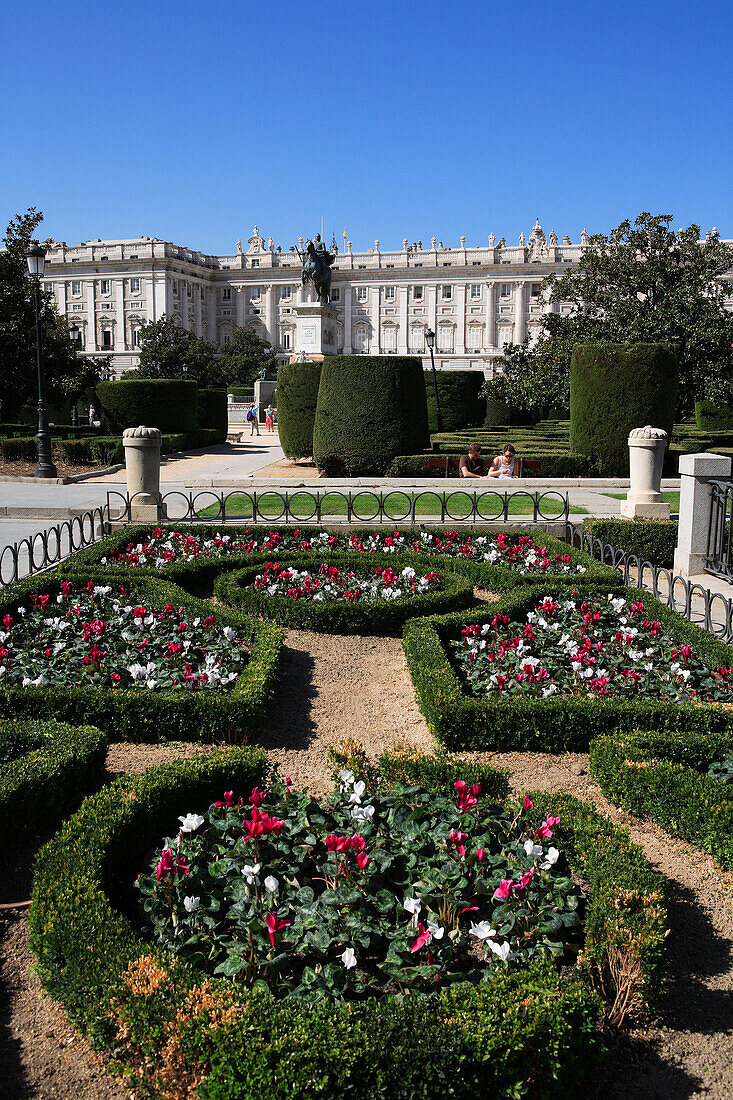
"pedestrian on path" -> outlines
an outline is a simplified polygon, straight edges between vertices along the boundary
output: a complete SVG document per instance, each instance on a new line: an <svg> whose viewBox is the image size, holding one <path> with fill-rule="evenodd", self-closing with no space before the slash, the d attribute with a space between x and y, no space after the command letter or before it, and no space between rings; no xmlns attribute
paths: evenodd
<svg viewBox="0 0 733 1100"><path fill-rule="evenodd" d="M256 433L258 437L260 436L258 420L259 412L259 406L257 405L251 404L246 415L247 422L249 422L251 427L250 436L252 436Z"/></svg>
<svg viewBox="0 0 733 1100"><path fill-rule="evenodd" d="M274 432L274 418L273 420L274 408L270 403L266 410L266 427L269 432Z"/></svg>

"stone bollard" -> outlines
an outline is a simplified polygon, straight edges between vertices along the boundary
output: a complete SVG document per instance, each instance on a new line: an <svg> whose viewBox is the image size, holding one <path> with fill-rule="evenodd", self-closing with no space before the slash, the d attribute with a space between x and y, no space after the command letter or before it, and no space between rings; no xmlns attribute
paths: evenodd
<svg viewBox="0 0 733 1100"><path fill-rule="evenodd" d="M678 540L674 558L674 572L685 578L703 573L707 556L712 500L710 479L731 477L732 457L706 453L680 456L679 469L681 477Z"/></svg>
<svg viewBox="0 0 733 1100"><path fill-rule="evenodd" d="M647 425L642 428L632 429L628 438L630 465L630 487L626 500L621 503L620 513L627 518L647 518L670 519L670 505L664 502L661 493L661 480L664 455L668 440L668 435L664 430Z"/></svg>
<svg viewBox="0 0 733 1100"><path fill-rule="evenodd" d="M142 426L126 429L123 433L123 442L125 454L127 489L130 500L130 521L135 522L161 521L166 518L167 513L160 494L160 455L162 435L159 429Z"/></svg>

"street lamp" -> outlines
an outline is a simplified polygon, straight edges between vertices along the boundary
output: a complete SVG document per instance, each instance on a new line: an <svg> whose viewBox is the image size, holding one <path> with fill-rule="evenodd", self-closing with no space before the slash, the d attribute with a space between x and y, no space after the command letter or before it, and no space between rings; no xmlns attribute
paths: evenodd
<svg viewBox="0 0 733 1100"><path fill-rule="evenodd" d="M76 377L76 371L77 349L81 335L79 327L75 322L69 328L69 337L71 342L74 365L74 374ZM78 422L78 417L77 400L73 399L71 409L71 422L72 426L77 426Z"/></svg>
<svg viewBox="0 0 733 1100"><path fill-rule="evenodd" d="M436 420L438 433L443 431L443 422L438 393L437 377L435 368L434 355L434 350L436 334L432 329L428 328L425 333L425 341L430 352L434 392L436 407Z"/></svg>
<svg viewBox="0 0 733 1100"><path fill-rule="evenodd" d="M39 478L56 478L57 472L52 460L51 443L46 407L44 367L43 363L40 302L40 283L43 276L45 264L45 249L36 241L32 241L26 255L28 269L34 289L34 296L37 354L38 394L38 417L37 450L38 458L35 476Z"/></svg>

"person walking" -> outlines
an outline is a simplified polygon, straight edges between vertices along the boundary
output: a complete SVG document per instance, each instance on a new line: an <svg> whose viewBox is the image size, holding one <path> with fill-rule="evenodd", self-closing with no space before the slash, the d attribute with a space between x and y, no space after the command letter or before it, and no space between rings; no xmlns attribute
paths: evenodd
<svg viewBox="0 0 733 1100"><path fill-rule="evenodd" d="M274 408L270 403L266 410L266 428L270 433L274 432L274 418L273 420Z"/></svg>
<svg viewBox="0 0 733 1100"><path fill-rule="evenodd" d="M259 437L260 433L259 431L258 416L259 410L258 406L251 404L247 411L246 418L247 422L249 422L251 427L250 436L255 434Z"/></svg>
<svg viewBox="0 0 733 1100"><path fill-rule="evenodd" d="M96 411L94 405L90 404L88 411L88 421L91 427L94 423L96 418Z"/></svg>

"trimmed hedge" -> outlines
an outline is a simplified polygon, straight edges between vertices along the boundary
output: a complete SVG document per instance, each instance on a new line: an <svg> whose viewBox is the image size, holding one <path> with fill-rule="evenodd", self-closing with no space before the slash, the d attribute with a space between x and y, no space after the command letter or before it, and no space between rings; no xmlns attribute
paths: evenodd
<svg viewBox="0 0 733 1100"><path fill-rule="evenodd" d="M399 634L407 620L417 615L437 614L468 607L473 603L473 581L447 570L441 570L444 586L442 590L418 596L403 597L378 603L350 601L346 599L326 601L292 599L284 596L271 596L252 587L255 577L263 570L261 565L234 572L225 572L215 582L214 593L221 602L291 627L336 634ZM277 561L303 565L310 561L315 567L323 560L342 569L354 570L359 575L373 575L374 566L395 568L402 564L397 555L363 554L325 554L321 556L311 553L307 555L277 555ZM435 566L435 558L423 563L425 573ZM413 555L409 562L418 567Z"/></svg>
<svg viewBox="0 0 733 1100"><path fill-rule="evenodd" d="M285 1100L369 1095L377 1100L430 1100L447 1089L455 1099L472 1100L474 1096L563 1098L594 1065L601 1051L597 998L582 978L615 997L610 964L625 960L638 977L628 996L639 1005L656 994L665 929L660 876L649 869L638 847L590 806L568 796L536 796L535 817L558 810L562 821L555 836L590 888L586 919L586 944L574 980L561 979L553 963L537 963L520 970L494 969L486 983L454 987L433 997L366 999L338 1007L282 1001L259 989L249 991L226 979L207 979L144 939L119 909L130 906L127 890L150 847L176 829L178 813L205 806L227 788L238 794L264 781L265 755L241 749L151 769L144 777L125 777L89 799L38 857L30 922L40 975L49 992L96 1044L113 1049L119 1062L132 1068L136 1081L162 1097L179 1096L182 1081L196 1082L197 1095L208 1100Z"/></svg>
<svg viewBox="0 0 733 1100"><path fill-rule="evenodd" d="M328 356L323 361L314 428L313 454L316 465L329 475L385 474L395 455L418 452L429 444L425 385L421 361L417 356Z"/></svg>
<svg viewBox="0 0 733 1100"><path fill-rule="evenodd" d="M594 457L565 451L545 454L518 450L519 456L523 461L522 477L548 478L553 477L594 477L599 475L599 462ZM387 476L394 477L427 478L445 478L445 458L466 453L466 449L442 447L437 454L402 455L394 457ZM482 443L482 456L488 464L501 449L484 451ZM458 478L458 469L450 465L447 476ZM506 487L507 482L498 482ZM444 459L442 463L436 460Z"/></svg>
<svg viewBox="0 0 733 1100"><path fill-rule="evenodd" d="M430 729L439 742L452 751L479 750L583 751L596 735L641 728L715 734L730 729L730 709L711 703L679 703L660 700L621 700L554 696L546 699L525 698L508 700L497 695L478 697L468 693L450 659L447 645L469 621L482 625L500 613L519 620L537 601L537 588L526 587L512 591L469 620L465 613L437 618L411 619L405 627L403 644L418 702ZM578 596L600 591L622 591L628 600L642 600L650 615L661 622L678 641L691 643L699 655L714 667L733 665L733 649L681 617L643 591L624 587L619 580L615 584L577 585ZM563 589L548 581L541 594L563 593Z"/></svg>
<svg viewBox="0 0 733 1100"><path fill-rule="evenodd" d="M76 727L52 721L41 721L34 718L20 721L0 721L0 843L5 845L16 840L26 829L58 820L76 808L85 794L104 782L107 738L101 730L88 725Z"/></svg>
<svg viewBox="0 0 733 1100"><path fill-rule="evenodd" d="M437 555L402 553L390 553L386 563L421 564L426 570L448 571L469 578L474 585L493 591L552 583L566 586L597 579L599 583L617 585L621 582L618 572L587 554L548 534L529 529L513 528L507 532L512 538L527 534L535 538L553 554L569 554L572 562L585 568L585 574L548 577L540 574L524 576L508 568ZM153 568L139 570L143 576L155 575L180 585L187 590L200 594L203 584L212 583L221 574L248 567L275 557L281 561L314 562L335 557L329 547L313 552L304 553L267 550L221 558L199 557L189 562L175 562L157 569ZM101 560L149 537L157 525L141 525L124 528L65 559L58 567L60 574L69 575L92 568L108 578L113 575L121 582L130 582L139 572L122 565L100 566ZM292 533L292 528L274 527L231 527L219 524L167 525L162 528L195 535L204 541L224 531L236 540L246 533L254 540L273 532ZM300 526L299 531L304 540L311 539L324 530L334 530L325 525L320 527ZM494 536L503 531L501 527L467 529L465 534ZM358 565L370 562L375 555L359 554L354 557ZM415 538L419 537L421 529L414 529ZM337 533L343 534L343 528L335 528Z"/></svg>
<svg viewBox="0 0 733 1100"><path fill-rule="evenodd" d="M651 819L673 835L678 836L707 851L726 869L733 869L733 788L704 774L713 762L721 760L733 751L733 732L729 728L725 733L712 735L683 732L634 732L620 736L601 737L592 742L589 756L591 771L607 798L625 809Z"/></svg>
<svg viewBox="0 0 733 1100"><path fill-rule="evenodd" d="M443 430L448 431L482 426L486 413L486 400L481 394L485 379L482 371L462 370L451 371L445 370L436 370L437 387L443 423ZM431 432L437 431L437 419L432 370L424 372L427 403L429 428Z"/></svg>
<svg viewBox="0 0 733 1100"><path fill-rule="evenodd" d="M315 418L321 372L321 362L295 362L281 365L278 371L276 397L280 443L287 458L296 460L312 456Z"/></svg>
<svg viewBox="0 0 733 1100"><path fill-rule="evenodd" d="M198 390L196 381L180 380L148 380L134 379L99 383L95 391L104 420L112 431L121 434L125 429L142 425L157 427L163 433L192 433L197 427Z"/></svg>
<svg viewBox="0 0 733 1100"><path fill-rule="evenodd" d="M57 439L52 435L53 459L70 465L97 466L124 463L124 447L121 435L101 435L77 438ZM210 428L197 428L187 434L163 434L161 442L161 455L169 454L189 449L214 445L222 441L220 431ZM0 439L0 457L5 461L18 461L35 462L37 457L37 440L33 437L24 439L20 438Z"/></svg>
<svg viewBox="0 0 733 1100"><path fill-rule="evenodd" d="M117 739L138 742L177 740L224 741L231 743L245 743L258 735L262 715L278 669L284 632L272 623L263 623L223 608L215 608L217 619L231 625L251 647L249 663L229 694L175 690L109 689L105 687L0 686L0 710L4 715L66 721L75 724L92 723ZM144 599L164 605L169 602L182 606L192 615L208 616L212 610L211 605L188 595L182 589L142 573L126 579L130 600ZM30 594L40 592L54 596L60 592L61 574L47 574L19 582L5 589L0 596L0 617L28 603ZM111 577L102 570L75 573L73 581L81 584L91 579L103 584L109 583Z"/></svg>
<svg viewBox="0 0 733 1100"><path fill-rule="evenodd" d="M695 402L695 419L697 428L701 431L728 431L733 430L733 407L725 406L716 406L714 402L707 399Z"/></svg>
<svg viewBox="0 0 733 1100"><path fill-rule="evenodd" d="M678 526L676 521L669 520L637 519L614 519L586 519L583 525L583 532L593 538L625 551L629 555L636 555L642 563L647 561L652 564L668 568L672 567L677 540Z"/></svg>
<svg viewBox="0 0 733 1100"><path fill-rule="evenodd" d="M214 442L226 442L228 431L228 402L226 389L208 388L198 388L197 425L198 429L209 429L215 432Z"/></svg>
<svg viewBox="0 0 733 1100"><path fill-rule="evenodd" d="M678 362L673 350L661 344L587 344L574 346L571 361L570 384L570 449L599 459L605 474L623 474L629 472L628 435L631 429L650 424L663 429L672 435L678 376Z"/></svg>

